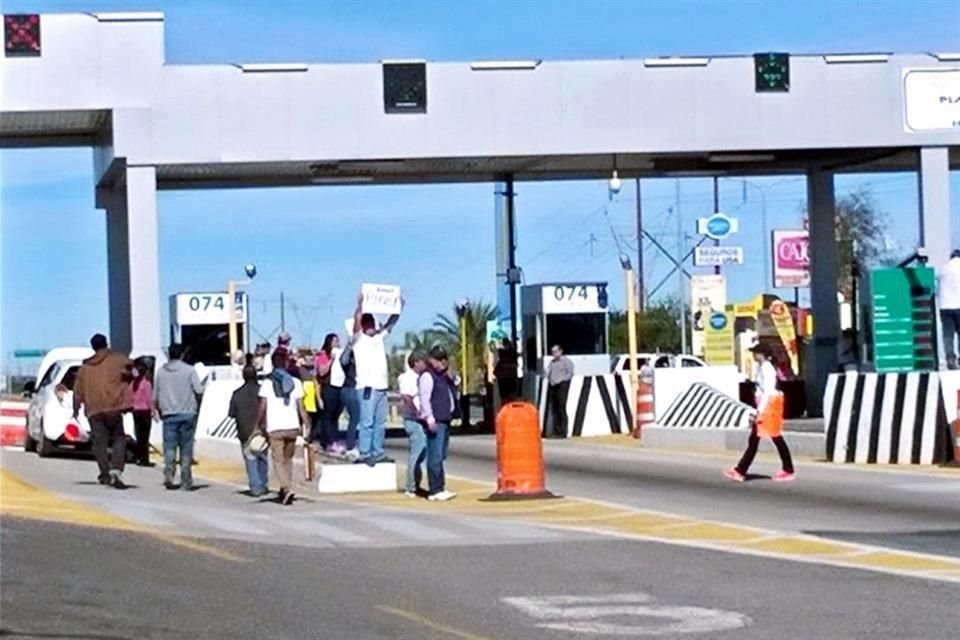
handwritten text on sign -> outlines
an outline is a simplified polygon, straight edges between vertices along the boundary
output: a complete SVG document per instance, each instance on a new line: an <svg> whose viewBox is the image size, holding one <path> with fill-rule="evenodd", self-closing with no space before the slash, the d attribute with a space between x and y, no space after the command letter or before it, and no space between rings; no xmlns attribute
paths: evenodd
<svg viewBox="0 0 960 640"><path fill-rule="evenodd" d="M393 315L401 313L401 288L397 285L388 285L364 283L361 290L363 296L362 309L364 313Z"/></svg>

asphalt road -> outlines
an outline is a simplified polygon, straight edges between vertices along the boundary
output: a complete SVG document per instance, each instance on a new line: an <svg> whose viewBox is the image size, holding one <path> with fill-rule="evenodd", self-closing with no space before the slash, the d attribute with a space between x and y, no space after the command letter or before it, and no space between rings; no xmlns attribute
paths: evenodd
<svg viewBox="0 0 960 640"><path fill-rule="evenodd" d="M903 549L960 557L960 468L952 471L914 469L875 469L797 460L798 480L788 484L771 483L768 476L780 467L775 456L760 456L753 466L754 479L744 484L731 483L720 476L723 469L736 463L738 455L696 455L591 444L579 441L544 441L548 488L557 493L580 496L704 519L774 529L822 535L837 539L877 543ZM495 481L496 475L494 439L489 435L454 438L447 469L453 474ZM391 440L391 449L400 458L405 443Z"/></svg>
<svg viewBox="0 0 960 640"><path fill-rule="evenodd" d="M3 479L0 507L0 637L94 639L174 638L489 639L562 639L613 637L711 638L955 638L960 622L960 583L773 558L586 532L574 525L519 518L510 511L479 517L473 513L489 507L466 494L446 506L387 495L363 500L307 496L289 508L243 496L229 478L203 481L203 489L191 493L163 491L159 469L130 468L131 490L121 492L96 485L92 460L59 458L45 460L20 452L3 451L0 463ZM719 479L716 459L680 463L664 454L548 442L550 488L588 497L597 490L609 501L704 517L772 519L763 512L796 497L813 506L841 471L801 467L801 480L789 487L760 481L730 486ZM489 440L461 438L452 443L451 471L482 476L494 468L483 452ZM849 510L859 492L880 500L882 485L873 494L851 479L839 494L839 511ZM895 484L932 481L929 477L848 472ZM909 491L921 498L911 515L940 512L924 502L931 492ZM831 523L832 511L810 507L811 517ZM214 464L205 460L197 473L212 472Z"/></svg>

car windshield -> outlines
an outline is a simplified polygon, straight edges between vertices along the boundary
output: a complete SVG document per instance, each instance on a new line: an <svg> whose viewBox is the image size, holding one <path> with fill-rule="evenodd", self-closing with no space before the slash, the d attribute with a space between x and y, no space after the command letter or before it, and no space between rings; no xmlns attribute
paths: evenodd
<svg viewBox="0 0 960 640"><path fill-rule="evenodd" d="M70 368L64 375L60 383L63 387L72 392L76 382L76 378L81 366L77 365Z"/></svg>

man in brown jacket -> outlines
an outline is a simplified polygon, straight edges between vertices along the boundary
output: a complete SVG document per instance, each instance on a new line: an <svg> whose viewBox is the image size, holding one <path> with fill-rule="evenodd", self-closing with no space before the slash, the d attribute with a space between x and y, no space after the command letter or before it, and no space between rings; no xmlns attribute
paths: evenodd
<svg viewBox="0 0 960 640"><path fill-rule="evenodd" d="M130 411L132 407L132 390L131 386L133 362L125 355L110 350L105 336L96 333L89 342L96 353L82 363L75 382L73 414L77 419L82 406L90 425L93 438L93 450L100 470L99 483L125 490L126 486L122 478L126 454L126 437L123 425L123 413ZM108 447L113 449L108 455Z"/></svg>

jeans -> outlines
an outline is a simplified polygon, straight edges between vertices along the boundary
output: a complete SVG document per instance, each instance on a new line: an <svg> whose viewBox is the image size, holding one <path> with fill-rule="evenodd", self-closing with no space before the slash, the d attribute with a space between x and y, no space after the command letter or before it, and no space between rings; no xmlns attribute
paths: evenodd
<svg viewBox="0 0 960 640"><path fill-rule="evenodd" d="M378 459L384 455L384 446L388 405L386 391L369 388L358 389L360 409L360 420L358 428L358 440L359 452L361 459Z"/></svg>
<svg viewBox="0 0 960 640"><path fill-rule="evenodd" d="M360 414L359 393L357 389L353 387L343 387L340 391L341 402L348 415L348 422L345 447L349 450L356 448L358 440L358 427L360 420ZM339 425L336 421L337 432L339 433Z"/></svg>
<svg viewBox="0 0 960 640"><path fill-rule="evenodd" d="M960 309L940 309L940 315L942 336L947 364L948 368L953 369L957 368L957 360L955 342L958 332L960 332Z"/></svg>
<svg viewBox="0 0 960 640"><path fill-rule="evenodd" d="M245 453L243 456L245 464L249 489L252 494L261 494L266 492L268 487L268 461L267 452L258 454L252 458L248 458ZM241 442L241 448L243 451L244 446Z"/></svg>
<svg viewBox="0 0 960 640"><path fill-rule="evenodd" d="M404 427L409 439L409 450L405 488L409 492L414 492L419 488L421 477L421 465L426 456L427 438L422 424L416 420L409 418L404 418Z"/></svg>
<svg viewBox="0 0 960 640"><path fill-rule="evenodd" d="M566 437L568 433L568 418L566 406L569 392L570 382L567 381L548 386L548 399L547 412L548 418L545 422L553 427L547 429L547 435L551 434L558 437Z"/></svg>
<svg viewBox="0 0 960 640"><path fill-rule="evenodd" d="M435 431L427 430L426 436L427 446L427 465L429 492L432 496L445 490L445 482L444 459L447 442L448 425L438 421Z"/></svg>
<svg viewBox="0 0 960 640"><path fill-rule="evenodd" d="M196 415L191 413L165 415L163 419L164 469L165 479L173 479L175 472L175 461L179 450L181 481L181 488L186 490L192 488L192 472L193 448L196 425Z"/></svg>
<svg viewBox="0 0 960 640"><path fill-rule="evenodd" d="M122 412L107 412L88 417L93 439L93 451L102 477L109 474L111 470L122 473L126 459L126 437L123 426Z"/></svg>
<svg viewBox="0 0 960 640"><path fill-rule="evenodd" d="M319 439L323 447L328 447L335 443L338 439L339 431L339 419L344 407L342 397L341 388L327 385L322 388L322 397L324 406L320 415L320 420Z"/></svg>
<svg viewBox="0 0 960 640"><path fill-rule="evenodd" d="M754 424L748 442L748 446L736 468L741 474L746 475L747 472L754 459L758 449L760 438L757 432L757 428ZM793 473L794 469L790 452L785 440L782 436L778 436L771 439L775 446L781 459L782 467L785 472Z"/></svg>

